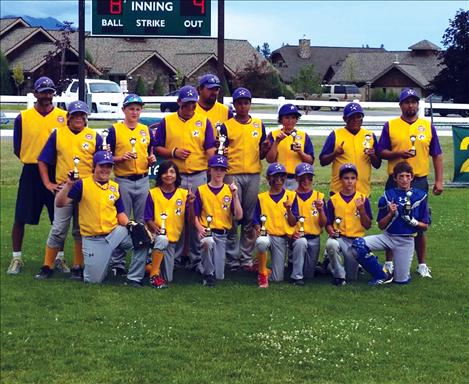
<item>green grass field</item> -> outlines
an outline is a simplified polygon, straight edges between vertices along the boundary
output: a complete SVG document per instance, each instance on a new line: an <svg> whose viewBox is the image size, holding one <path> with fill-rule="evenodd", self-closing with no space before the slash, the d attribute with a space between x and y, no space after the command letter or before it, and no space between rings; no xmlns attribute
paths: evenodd
<svg viewBox="0 0 469 384"><path fill-rule="evenodd" d="M338 288L331 285L328 277L320 277L303 287L292 286L287 283L273 284L266 290L257 289L254 274L232 273L214 289L202 288L196 276L176 271L174 282L168 290L136 289L125 286L118 279L99 286L90 286L68 280L66 276L58 274L48 281L34 281L33 276L40 268L49 225L44 214L40 225L28 227L23 252L26 263L23 273L15 277L4 274L12 255L10 237L20 165L11 152L11 142L2 142L1 147L1 383L10 383L405 383L468 383L468 298L469 247L467 239L469 191L460 189L447 189L441 197L430 197L434 222L428 234L428 263L432 267L433 279L422 279L415 275L410 285L369 288L366 276L357 283ZM445 182L452 177L452 141L444 137L445 165ZM374 212L385 178L384 167L374 174L374 190L372 201ZM330 169L318 167L316 177L318 189L326 192ZM70 240L65 250L69 261L72 253ZM313 138L318 152L324 139ZM377 233L376 223L370 233Z"/></svg>

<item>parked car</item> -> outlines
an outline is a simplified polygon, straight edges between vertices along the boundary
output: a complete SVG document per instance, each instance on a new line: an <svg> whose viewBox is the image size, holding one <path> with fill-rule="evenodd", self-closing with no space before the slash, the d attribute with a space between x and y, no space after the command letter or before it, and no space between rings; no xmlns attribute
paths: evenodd
<svg viewBox="0 0 469 384"><path fill-rule="evenodd" d="M116 113L120 111L124 97L124 95L120 87L117 83L108 80L92 79L85 79L85 84L87 93L91 94L91 113ZM79 81L74 78L62 95L70 99L63 103L57 104L62 107L68 108L68 104L73 101L78 99L78 93Z"/></svg>
<svg viewBox="0 0 469 384"><path fill-rule="evenodd" d="M458 114L463 117L469 117L469 110L461 109L455 109L435 108L431 108L425 108L425 116L429 116L432 114L438 113L441 116L445 117L449 114ZM444 98L443 96L436 94L431 94L425 99L426 103L453 103L453 99L449 98Z"/></svg>
<svg viewBox="0 0 469 384"><path fill-rule="evenodd" d="M179 107L178 103L175 101L170 101L166 102L162 102L160 105L160 111L163 112L174 112L178 111ZM179 92L179 90L176 90L164 95L165 96L178 96Z"/></svg>
<svg viewBox="0 0 469 384"><path fill-rule="evenodd" d="M0 124L8 124L10 120L8 119L3 111L0 111Z"/></svg>
<svg viewBox="0 0 469 384"><path fill-rule="evenodd" d="M334 102L360 100L361 96L359 89L356 85L338 84L334 84L330 85L322 85L322 94L316 94L308 95L306 99L311 100L334 101ZM297 94L296 97L297 100L305 100L305 94ZM308 107L314 110L318 110L321 108L318 106ZM337 111L341 108L337 107L329 107L333 111Z"/></svg>

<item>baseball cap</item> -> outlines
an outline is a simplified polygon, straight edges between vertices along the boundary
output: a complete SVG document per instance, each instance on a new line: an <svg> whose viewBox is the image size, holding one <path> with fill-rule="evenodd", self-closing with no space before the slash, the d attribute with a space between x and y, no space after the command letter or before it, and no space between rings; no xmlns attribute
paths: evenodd
<svg viewBox="0 0 469 384"><path fill-rule="evenodd" d="M208 88L220 87L220 81L218 77L212 74L205 74L207 75L203 75L199 80L199 86L202 86Z"/></svg>
<svg viewBox="0 0 469 384"><path fill-rule="evenodd" d="M339 169L339 177L342 177L342 175L349 172L354 172L358 177L358 172L356 167L354 164L350 163L344 163Z"/></svg>
<svg viewBox="0 0 469 384"><path fill-rule="evenodd" d="M305 174L309 174L314 175L314 168L311 164L307 163L301 163L297 165L295 169L295 175L297 176L301 176Z"/></svg>
<svg viewBox="0 0 469 384"><path fill-rule="evenodd" d="M34 84L34 88L35 92L53 91L54 93L56 90L54 82L48 77L44 76L37 79Z"/></svg>
<svg viewBox="0 0 469 384"><path fill-rule="evenodd" d="M287 174L286 169L283 164L276 162L278 163L273 163L268 166L266 173L267 176L271 176L277 174L281 174L279 173Z"/></svg>
<svg viewBox="0 0 469 384"><path fill-rule="evenodd" d="M110 164L114 164L113 156L111 152L105 151L98 151L94 154L93 159L93 164L95 165Z"/></svg>
<svg viewBox="0 0 469 384"><path fill-rule="evenodd" d="M301 114L296 106L292 104L283 104L279 110L278 115L279 118L283 116L291 115L295 115L299 118L301 115Z"/></svg>
<svg viewBox="0 0 469 384"><path fill-rule="evenodd" d="M198 93L196 89L194 87L190 86L185 86L181 88L180 87L178 98L178 100L184 103L187 102L197 102L198 100Z"/></svg>
<svg viewBox="0 0 469 384"><path fill-rule="evenodd" d="M127 105L134 104L138 104L142 106L144 105L144 104L140 96L136 94L128 94L124 99L123 103L123 107L126 107Z"/></svg>
<svg viewBox="0 0 469 384"><path fill-rule="evenodd" d="M242 87L238 87L233 93L232 96L233 102L238 99L245 98L252 99L252 97L251 92L247 89Z"/></svg>
<svg viewBox="0 0 469 384"><path fill-rule="evenodd" d="M213 168L213 167L217 167L228 168L228 162L226 157L222 155L214 155L209 159L208 163L208 167Z"/></svg>
<svg viewBox="0 0 469 384"><path fill-rule="evenodd" d="M68 106L68 112L70 115L74 113L80 112L84 113L88 115L89 113L88 104L82 101L79 100L71 102Z"/></svg>
<svg viewBox="0 0 469 384"><path fill-rule="evenodd" d="M360 104L355 102L351 102L345 106L343 113L343 117L346 119L351 116L355 114L360 113L363 115L364 115L364 113L363 109Z"/></svg>
<svg viewBox="0 0 469 384"><path fill-rule="evenodd" d="M400 104L408 98L412 97L418 99L416 100L420 100L419 96L417 95L416 91L410 88L405 88L407 89L402 90L400 94L399 101Z"/></svg>

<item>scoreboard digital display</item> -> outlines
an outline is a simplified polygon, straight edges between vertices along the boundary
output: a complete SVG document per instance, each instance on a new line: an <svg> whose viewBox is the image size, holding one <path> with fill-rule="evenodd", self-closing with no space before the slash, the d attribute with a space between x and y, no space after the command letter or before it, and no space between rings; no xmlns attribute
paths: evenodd
<svg viewBox="0 0 469 384"><path fill-rule="evenodd" d="M210 36L210 21L211 7L210 0L184 0L162 1L120 0L92 0L92 35L124 37L129 36Z"/></svg>

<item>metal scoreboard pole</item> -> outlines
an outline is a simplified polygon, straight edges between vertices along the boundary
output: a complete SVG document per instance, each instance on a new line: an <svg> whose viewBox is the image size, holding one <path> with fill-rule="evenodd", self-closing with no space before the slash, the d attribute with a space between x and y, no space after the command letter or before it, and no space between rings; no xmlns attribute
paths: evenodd
<svg viewBox="0 0 469 384"><path fill-rule="evenodd" d="M224 26L225 0L218 0L218 15L217 48L217 58L218 56L217 65L217 70L219 79L222 86L219 95L219 101L222 103L224 94L224 86L226 82L224 70L224 47L225 35Z"/></svg>
<svg viewBox="0 0 469 384"><path fill-rule="evenodd" d="M85 97L85 36L85 0L79 0L78 4L79 24L79 67L78 71L79 71L78 75L79 83L79 100L86 102Z"/></svg>

